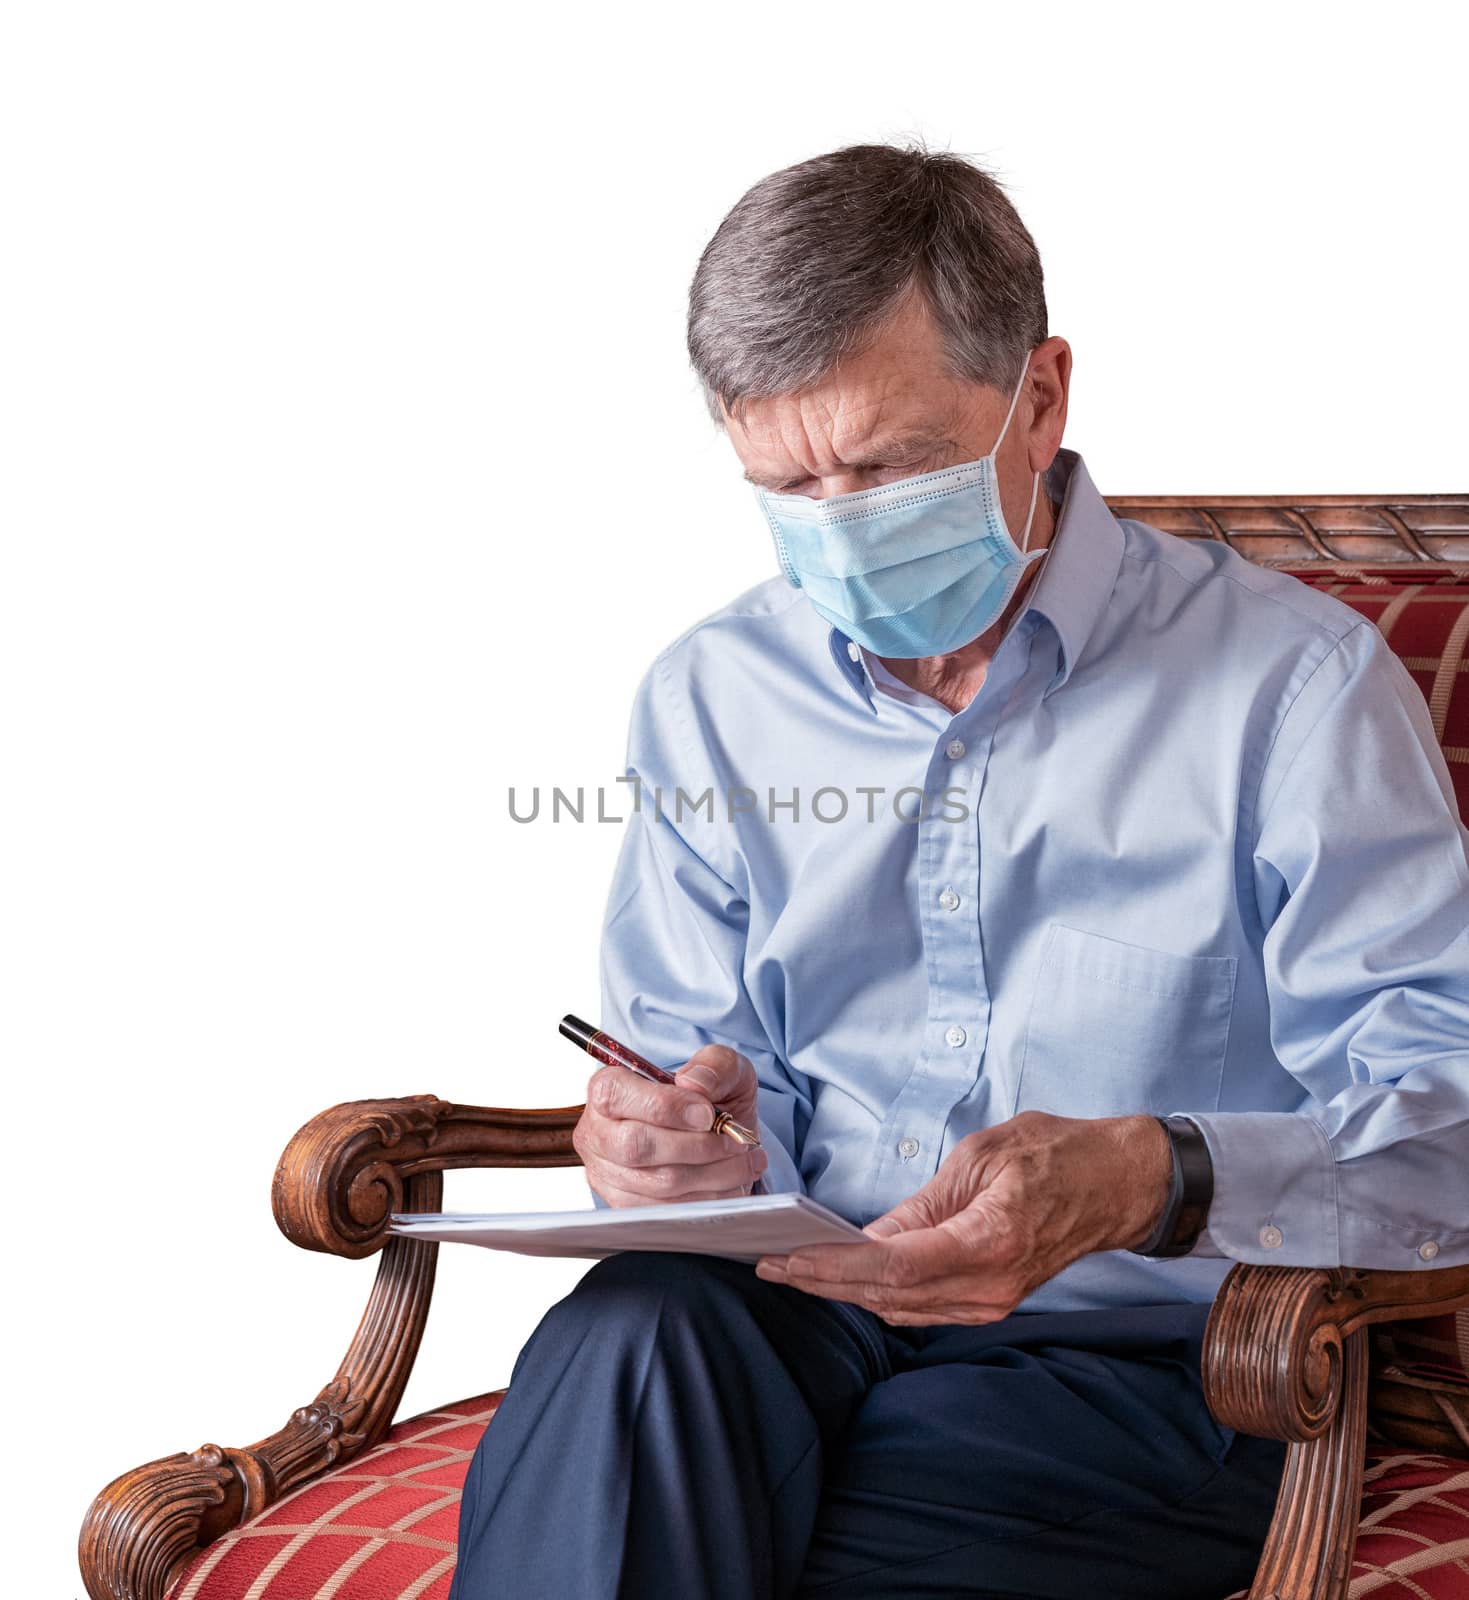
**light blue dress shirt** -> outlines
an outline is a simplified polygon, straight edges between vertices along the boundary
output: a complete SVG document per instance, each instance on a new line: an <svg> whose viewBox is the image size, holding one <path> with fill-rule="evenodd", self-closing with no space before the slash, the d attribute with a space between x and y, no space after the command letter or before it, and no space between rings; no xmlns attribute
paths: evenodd
<svg viewBox="0 0 1469 1600"><path fill-rule="evenodd" d="M1171 1261L1109 1251L1079 1260L1024 1301L1026 1310L1211 1299L1232 1261L1419 1269L1469 1263L1469 844L1422 694L1373 625L1338 600L1213 542L1184 540L1110 513L1076 452L1061 450L1044 483L1060 514L1051 550L969 706L956 714L905 686L823 620L782 576L762 583L684 633L656 658L635 696L626 775L641 779L608 901L602 948L602 1026L670 1070L707 1042L745 1053L758 1070L767 1191L802 1190L861 1226L929 1180L961 1137L1032 1107L1073 1117L1186 1113L1203 1129L1215 1167L1209 1227L1192 1255Z"/></svg>

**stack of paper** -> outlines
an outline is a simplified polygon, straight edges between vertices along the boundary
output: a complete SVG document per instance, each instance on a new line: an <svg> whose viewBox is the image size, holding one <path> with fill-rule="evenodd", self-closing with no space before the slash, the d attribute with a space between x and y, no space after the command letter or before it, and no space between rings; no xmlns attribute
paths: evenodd
<svg viewBox="0 0 1469 1600"><path fill-rule="evenodd" d="M537 1213L479 1214L393 1214L388 1232L402 1236L449 1242L464 1242L531 1255L600 1258L625 1250L677 1251L719 1256L752 1263L765 1254L782 1254L805 1245L867 1241L858 1227L804 1194L779 1194L631 1207Z"/></svg>

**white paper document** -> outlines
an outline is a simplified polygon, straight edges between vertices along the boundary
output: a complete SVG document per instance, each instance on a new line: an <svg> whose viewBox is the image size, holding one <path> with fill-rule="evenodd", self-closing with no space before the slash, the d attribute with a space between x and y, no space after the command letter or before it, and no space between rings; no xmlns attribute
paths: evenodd
<svg viewBox="0 0 1469 1600"><path fill-rule="evenodd" d="M392 1214L388 1232L401 1236L448 1242L464 1242L531 1255L600 1258L625 1250L679 1251L720 1256L752 1263L765 1254L782 1254L805 1245L868 1241L859 1227L804 1194L780 1194L630 1207L536 1213L476 1214Z"/></svg>

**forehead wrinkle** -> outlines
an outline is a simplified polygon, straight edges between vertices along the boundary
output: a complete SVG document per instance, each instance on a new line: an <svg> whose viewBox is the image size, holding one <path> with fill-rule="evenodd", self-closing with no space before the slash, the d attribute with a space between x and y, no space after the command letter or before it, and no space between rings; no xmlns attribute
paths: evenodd
<svg viewBox="0 0 1469 1600"><path fill-rule="evenodd" d="M837 454L833 459L836 466L859 470L890 464L899 464L920 455L937 444L954 444L945 429L939 425L927 424L896 430L876 440L862 440L862 454L849 460ZM743 475L746 481L765 485L791 477L791 473L758 473L747 470Z"/></svg>
<svg viewBox="0 0 1469 1600"><path fill-rule="evenodd" d="M841 462L850 468L857 469L875 466L914 455L940 442L951 443L944 428L932 425L926 425L895 431L872 443L862 456Z"/></svg>

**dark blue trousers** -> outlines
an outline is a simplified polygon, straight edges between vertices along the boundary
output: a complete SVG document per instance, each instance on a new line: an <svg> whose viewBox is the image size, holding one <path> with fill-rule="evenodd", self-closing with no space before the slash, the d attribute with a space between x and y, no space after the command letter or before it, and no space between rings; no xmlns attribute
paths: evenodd
<svg viewBox="0 0 1469 1600"><path fill-rule="evenodd" d="M1167 1305L1068 1313L1017 1313L994 1325L893 1326L866 1309L760 1280L751 1265L693 1254L628 1251L602 1259L545 1316L518 1356L507 1392L471 1463L461 1508L458 1563L449 1600L660 1600L982 1596L997 1600L1218 1600L1250 1582L1272 1512L1285 1446L1216 1425L1201 1396L1200 1348L1207 1307Z"/></svg>

